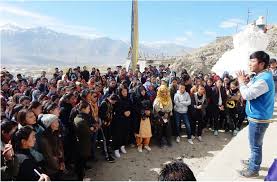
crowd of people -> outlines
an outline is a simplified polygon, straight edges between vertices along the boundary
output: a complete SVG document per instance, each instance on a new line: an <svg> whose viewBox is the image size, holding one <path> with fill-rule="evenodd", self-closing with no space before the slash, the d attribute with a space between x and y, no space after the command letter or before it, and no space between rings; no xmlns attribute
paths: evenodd
<svg viewBox="0 0 277 182"><path fill-rule="evenodd" d="M82 69L78 66L65 72L56 67L53 75L48 75L44 70L39 78L25 77L20 74L12 75L6 70L1 70L1 180L62 180L63 175L72 172L77 176L76 180L84 180L85 170L89 168L87 161L97 159L96 150L97 146L101 147L103 156L107 162L113 162L128 152L126 146L136 146L138 152L151 151L151 145L156 145L172 147L173 137L178 144L181 140L180 136L183 121L187 137L187 142L193 146L195 138L202 143L204 137L203 130L211 128L215 137L219 135L218 130L222 129L235 136L240 130L245 119L245 102L242 98L239 89L238 81L226 72L222 75L198 73L191 75L184 69L179 77L168 67L161 65L157 68L150 65L140 72L138 66L136 70L127 70L121 66L117 66L115 70L108 68L106 74L101 74L99 69L93 68L89 71L85 65ZM272 60L272 71L277 77L276 61ZM252 75L248 75L248 82Z"/></svg>

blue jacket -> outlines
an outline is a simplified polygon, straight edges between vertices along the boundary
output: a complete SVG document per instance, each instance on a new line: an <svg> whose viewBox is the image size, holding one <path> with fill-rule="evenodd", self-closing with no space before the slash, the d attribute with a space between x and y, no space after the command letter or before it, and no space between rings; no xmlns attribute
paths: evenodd
<svg viewBox="0 0 277 182"><path fill-rule="evenodd" d="M275 88L272 73L267 71L266 71L259 73L251 79L251 80L247 85L243 84L240 85L240 90L243 98L247 101L246 104L246 113L248 117L253 118L257 120L268 120L272 118L274 109L274 100Z"/></svg>

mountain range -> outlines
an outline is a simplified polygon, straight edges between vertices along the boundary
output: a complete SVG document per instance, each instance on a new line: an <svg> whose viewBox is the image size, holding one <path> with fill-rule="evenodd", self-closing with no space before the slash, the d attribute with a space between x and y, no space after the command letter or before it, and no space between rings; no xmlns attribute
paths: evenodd
<svg viewBox="0 0 277 182"><path fill-rule="evenodd" d="M121 40L117 40L107 37L103 37L92 39L76 36L54 31L54 30L44 27L24 28L9 24L0 27L1 35L1 63L5 65L5 64L53 65L107 65L112 64L112 65L125 63L128 55L130 44ZM146 43L144 44L140 44L140 49L141 55L148 57L175 56L183 55L193 50L192 48L177 44L171 43Z"/></svg>

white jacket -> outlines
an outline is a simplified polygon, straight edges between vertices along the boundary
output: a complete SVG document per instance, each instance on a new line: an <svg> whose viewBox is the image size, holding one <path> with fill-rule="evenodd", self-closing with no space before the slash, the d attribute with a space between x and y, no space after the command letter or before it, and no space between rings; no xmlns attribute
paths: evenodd
<svg viewBox="0 0 277 182"><path fill-rule="evenodd" d="M174 107L174 111L178 112L179 113L187 113L188 109L188 106L191 105L191 99L190 95L186 92L185 91L182 95L179 90L178 90L176 94L174 96L174 102L175 106Z"/></svg>

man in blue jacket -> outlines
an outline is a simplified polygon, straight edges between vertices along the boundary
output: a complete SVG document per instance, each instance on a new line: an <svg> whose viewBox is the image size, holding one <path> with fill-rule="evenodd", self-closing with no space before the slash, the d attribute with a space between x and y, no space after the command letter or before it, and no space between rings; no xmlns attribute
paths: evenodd
<svg viewBox="0 0 277 182"><path fill-rule="evenodd" d="M247 177L254 177L259 176L260 165L262 161L262 149L263 139L265 132L269 125L271 119L273 115L274 107L274 100L275 88L272 73L268 70L269 62L269 55L263 51L257 51L250 55L250 61L249 63L250 71L255 73L255 75L247 85L245 82L246 78L243 71L238 71L237 75L240 87L240 91L242 96L246 101L246 112L249 122L249 136L248 136L250 147L251 155L249 160L242 160L242 163L247 166L247 169L240 171L240 175Z"/></svg>

